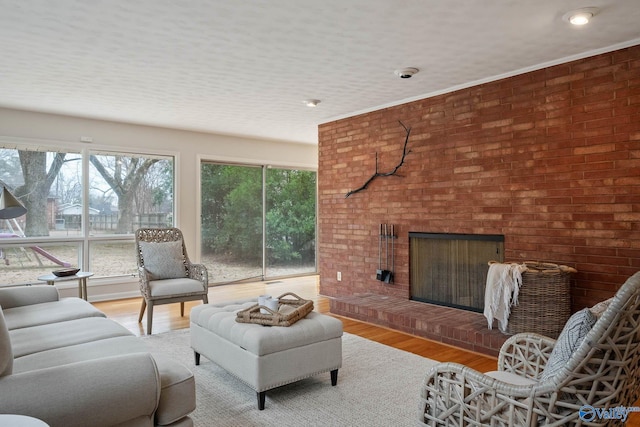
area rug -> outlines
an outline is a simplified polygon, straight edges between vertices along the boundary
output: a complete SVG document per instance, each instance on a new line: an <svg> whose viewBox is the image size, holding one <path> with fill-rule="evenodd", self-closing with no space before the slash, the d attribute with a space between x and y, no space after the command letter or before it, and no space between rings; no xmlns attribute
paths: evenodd
<svg viewBox="0 0 640 427"><path fill-rule="evenodd" d="M247 386L203 356L199 366L195 366L189 339L189 329L172 332L144 337L152 353L164 353L181 362L193 371L196 379L197 407L191 416L197 427L222 426L260 427L265 426L291 427L336 426L414 426L418 417L420 387L427 371L436 362L432 360L365 339L355 335L345 333L343 337L343 365L339 372L337 386L331 387L329 372L266 392L265 410L259 412L255 392Z"/></svg>

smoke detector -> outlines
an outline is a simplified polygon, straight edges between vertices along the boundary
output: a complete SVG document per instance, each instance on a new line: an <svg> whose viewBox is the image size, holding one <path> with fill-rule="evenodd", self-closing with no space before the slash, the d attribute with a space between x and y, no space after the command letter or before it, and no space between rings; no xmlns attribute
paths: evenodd
<svg viewBox="0 0 640 427"><path fill-rule="evenodd" d="M419 72L419 68L407 67L409 68L398 69L394 71L394 74L399 77L403 79L407 79L412 77L415 74Z"/></svg>

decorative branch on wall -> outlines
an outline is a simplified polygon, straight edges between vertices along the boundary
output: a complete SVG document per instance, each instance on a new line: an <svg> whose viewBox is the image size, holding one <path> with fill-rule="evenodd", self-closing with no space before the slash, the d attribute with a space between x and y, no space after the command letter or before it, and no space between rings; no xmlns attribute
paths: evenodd
<svg viewBox="0 0 640 427"><path fill-rule="evenodd" d="M407 149L411 128L406 126L399 120L400 125L405 129L406 135L403 150L402 156L399 163L395 166L393 170L385 173L378 171L378 162L377 151L375 157L375 173L360 187L356 189L350 191L346 193L345 198L347 198L353 194L361 191L366 189L369 184L377 177L385 177L389 176L396 175L398 170L403 164L405 160L406 155L410 153L411 151Z"/></svg>

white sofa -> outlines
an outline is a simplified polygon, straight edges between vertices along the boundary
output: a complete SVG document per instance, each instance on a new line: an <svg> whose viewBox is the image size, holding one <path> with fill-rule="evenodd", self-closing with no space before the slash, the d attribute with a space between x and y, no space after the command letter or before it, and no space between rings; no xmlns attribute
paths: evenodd
<svg viewBox="0 0 640 427"><path fill-rule="evenodd" d="M55 287L43 285L0 288L0 413L25 415L41 419L52 427L95 426L158 426L185 427L194 425L188 415L195 409L195 382L191 371L178 362L149 354L144 342L117 323L109 319L89 303L79 298L60 298Z"/></svg>

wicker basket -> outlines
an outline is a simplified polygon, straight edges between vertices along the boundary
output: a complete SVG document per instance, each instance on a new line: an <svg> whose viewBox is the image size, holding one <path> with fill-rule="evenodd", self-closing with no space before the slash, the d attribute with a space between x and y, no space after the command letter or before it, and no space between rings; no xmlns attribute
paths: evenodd
<svg viewBox="0 0 640 427"><path fill-rule="evenodd" d="M278 297L279 303L279 308L277 312L272 310L267 307L256 304L244 310L237 312L236 321L242 323L254 323L269 326L289 326L303 318L313 310L313 301L303 299L291 292L287 292ZM260 308L268 312L266 313L261 313ZM292 298L284 298L288 296Z"/></svg>
<svg viewBox="0 0 640 427"><path fill-rule="evenodd" d="M526 271L522 273L522 284L519 290L518 304L511 307L507 328L507 333L512 334L527 332L535 332L551 338L557 338L571 314L570 285L571 275L577 272L574 268L563 265L528 261L524 263L527 267Z"/></svg>

